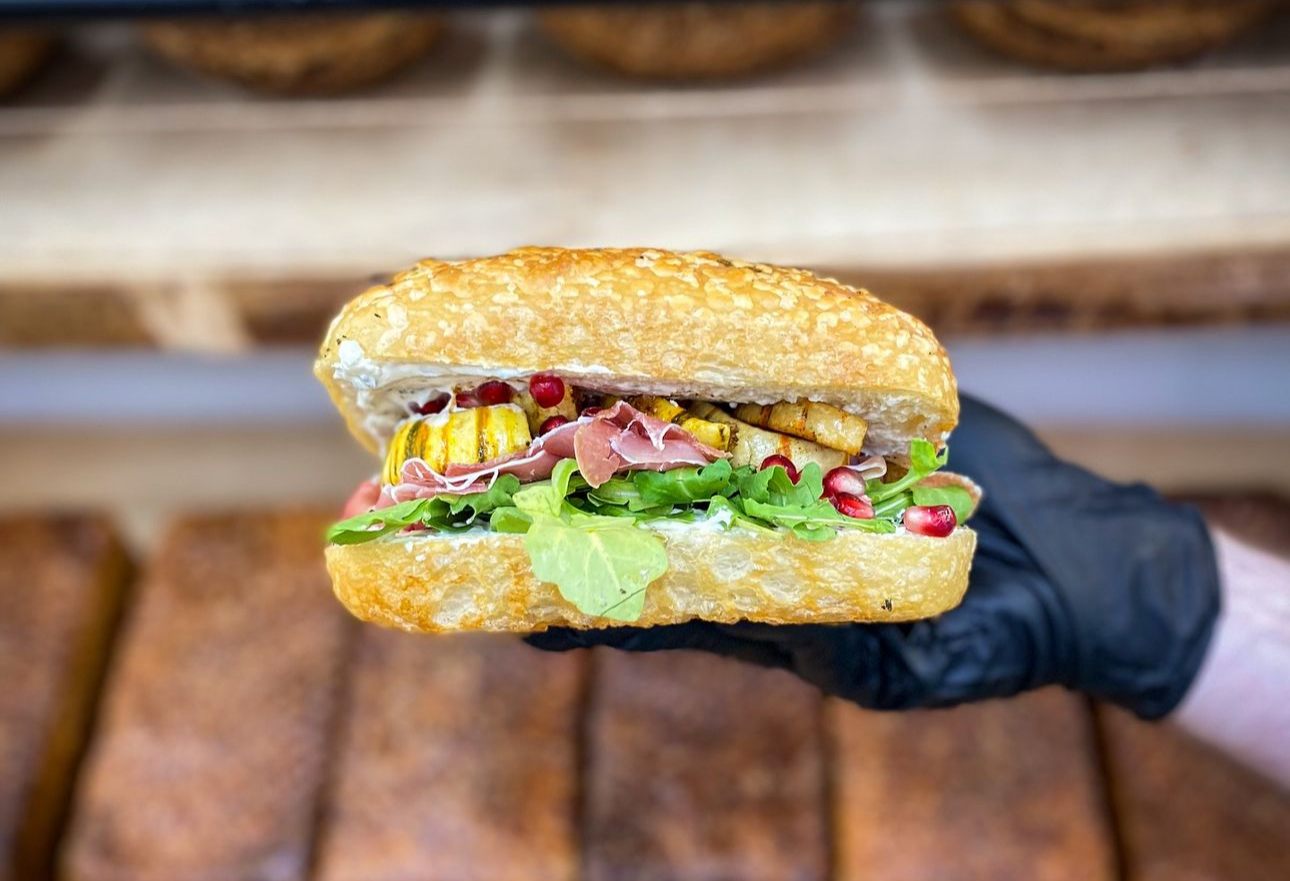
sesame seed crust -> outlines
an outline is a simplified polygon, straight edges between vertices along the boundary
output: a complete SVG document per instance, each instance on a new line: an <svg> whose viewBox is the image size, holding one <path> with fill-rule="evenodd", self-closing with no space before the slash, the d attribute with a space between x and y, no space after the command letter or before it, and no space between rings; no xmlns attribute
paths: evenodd
<svg viewBox="0 0 1290 881"><path fill-rule="evenodd" d="M346 304L324 339L315 368L357 438L375 451L383 440L366 427L354 387L340 378L341 346L346 342L372 364L386 366L422 365L432 372L484 376L553 372L581 386L731 402L823 401L866 417L870 423L868 448L877 453L902 454L915 436L940 443L958 421L957 388L947 354L924 323L867 293L802 270L731 260L709 252L682 253L643 248L586 250L529 246L496 256L456 261L425 260Z"/></svg>

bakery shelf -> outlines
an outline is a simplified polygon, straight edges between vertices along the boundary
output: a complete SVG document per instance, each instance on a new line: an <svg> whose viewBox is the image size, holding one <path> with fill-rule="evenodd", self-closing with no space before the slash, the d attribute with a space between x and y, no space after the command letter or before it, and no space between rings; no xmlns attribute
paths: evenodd
<svg viewBox="0 0 1290 881"><path fill-rule="evenodd" d="M1287 18L1195 65L1133 75L1063 76L1035 72L992 58L953 31L934 5L878 0L838 51L793 70L729 86L659 87L588 71L560 55L533 32L526 14L513 10L459 16L440 50L393 84L348 97L316 100L266 99L168 68L136 48L128 27L92 27L58 67L0 116L0 309L39 309L66 296L119 301L113 341L223 350L256 342L312 339L334 303L371 277L425 255L453 256L492 252L522 243L629 244L711 248L746 257L814 266L886 292L954 331L1283 320L1290 310L1285 268L1290 259L1290 65L1276 49L1290 32ZM61 330L37 327L28 336L58 343Z"/></svg>

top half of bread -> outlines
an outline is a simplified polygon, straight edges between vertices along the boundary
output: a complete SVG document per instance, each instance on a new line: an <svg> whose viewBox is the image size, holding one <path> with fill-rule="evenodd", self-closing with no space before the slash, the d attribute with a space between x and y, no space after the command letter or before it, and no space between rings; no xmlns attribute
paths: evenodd
<svg viewBox="0 0 1290 881"><path fill-rule="evenodd" d="M417 383L445 386L552 371L574 384L604 391L735 402L819 401L841 407L870 421L867 452L900 456L914 437L942 442L957 422L959 407L954 377L945 351L924 323L864 292L801 270L730 260L709 252L680 253L649 249L581 250L531 247L496 256L458 261L427 260L353 299L332 323L315 367L354 435L369 449L379 452L402 408L390 406L388 390Z"/></svg>

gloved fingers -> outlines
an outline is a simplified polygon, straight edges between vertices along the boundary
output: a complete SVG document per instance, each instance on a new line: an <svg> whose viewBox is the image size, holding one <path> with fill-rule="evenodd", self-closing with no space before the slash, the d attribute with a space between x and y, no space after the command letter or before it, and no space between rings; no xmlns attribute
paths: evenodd
<svg viewBox="0 0 1290 881"><path fill-rule="evenodd" d="M721 625L700 621L693 621L682 624L641 628L628 626L591 629L553 628L546 631L527 635L524 640L538 649L557 651L603 646L638 652L648 652L678 649L698 650L734 658L768 667L784 667L788 665L784 653L773 646L742 638L736 633L722 633Z"/></svg>

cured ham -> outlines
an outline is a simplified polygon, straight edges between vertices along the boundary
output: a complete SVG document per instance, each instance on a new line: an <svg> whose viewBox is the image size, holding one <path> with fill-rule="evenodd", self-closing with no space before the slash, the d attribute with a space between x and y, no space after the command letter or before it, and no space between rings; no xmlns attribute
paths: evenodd
<svg viewBox="0 0 1290 881"><path fill-rule="evenodd" d="M575 458L582 476L592 486L600 486L617 473L628 470L666 470L677 467L706 465L728 455L696 440L689 432L635 409L625 401L619 401L612 406L556 428L536 439L527 449L478 464L450 464L441 475L416 458L403 463L400 484L383 487L375 508L419 498L428 498L440 494L463 494L486 491L500 474L513 474L524 483L548 478L560 458Z"/></svg>

